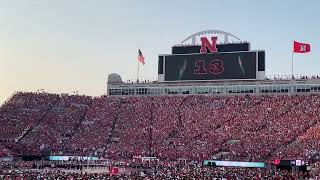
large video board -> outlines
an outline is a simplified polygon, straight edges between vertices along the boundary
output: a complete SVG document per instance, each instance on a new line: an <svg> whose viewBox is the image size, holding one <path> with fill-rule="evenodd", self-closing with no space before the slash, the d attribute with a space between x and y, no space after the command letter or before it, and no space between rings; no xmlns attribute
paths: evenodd
<svg viewBox="0 0 320 180"><path fill-rule="evenodd" d="M164 81L173 81L196 80L211 80L234 79L256 79L257 73L257 65L258 51L250 51L248 52L232 52L224 53L200 54L160 55L158 60L163 59Z"/></svg>

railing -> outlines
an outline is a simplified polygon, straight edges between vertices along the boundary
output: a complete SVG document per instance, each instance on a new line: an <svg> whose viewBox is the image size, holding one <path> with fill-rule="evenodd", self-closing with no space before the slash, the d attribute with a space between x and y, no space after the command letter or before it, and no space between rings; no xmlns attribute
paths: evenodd
<svg viewBox="0 0 320 180"><path fill-rule="evenodd" d="M152 78L148 79L139 79L138 82L141 83L148 83L157 82L157 79L155 78ZM128 80L124 80L123 82L128 83L137 83L137 79L126 79Z"/></svg>
<svg viewBox="0 0 320 180"><path fill-rule="evenodd" d="M295 80L312 79L320 79L320 75L309 75L295 74L294 76L290 75L283 75L279 74L281 75L268 75L264 78L267 80L290 80L294 79ZM157 78L149 78L144 79L140 78L138 82L142 84L145 83L147 83L158 82ZM137 83L137 79L126 79L122 81L125 83Z"/></svg>
<svg viewBox="0 0 320 180"><path fill-rule="evenodd" d="M292 77L292 75L270 75L266 76L266 79L269 80L292 80L292 79L296 80L311 79L320 79L320 76L318 75L305 75L297 74Z"/></svg>
<svg viewBox="0 0 320 180"><path fill-rule="evenodd" d="M15 138L15 141L16 143L20 141L26 134L27 132L28 134L28 132L31 128L32 127L28 127L26 128L21 132L17 138Z"/></svg>

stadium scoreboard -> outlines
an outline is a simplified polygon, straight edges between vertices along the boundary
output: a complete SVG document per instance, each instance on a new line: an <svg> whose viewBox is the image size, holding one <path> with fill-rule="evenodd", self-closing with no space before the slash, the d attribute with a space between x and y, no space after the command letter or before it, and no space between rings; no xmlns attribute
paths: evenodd
<svg viewBox="0 0 320 180"><path fill-rule="evenodd" d="M244 42L224 44L216 44L216 37L211 37L211 42L205 37L201 38L202 44L200 45L178 46L172 47L172 54L167 54L159 55L158 66L158 80L166 82L175 81L200 81L223 80L252 80L263 79L265 76L265 53L263 50L259 51L251 51L249 42Z"/></svg>

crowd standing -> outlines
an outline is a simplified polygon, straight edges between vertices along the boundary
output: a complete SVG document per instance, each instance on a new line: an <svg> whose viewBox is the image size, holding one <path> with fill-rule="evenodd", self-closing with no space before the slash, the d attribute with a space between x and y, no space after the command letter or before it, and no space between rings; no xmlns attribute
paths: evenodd
<svg viewBox="0 0 320 180"><path fill-rule="evenodd" d="M0 157L19 155L23 154L34 155L49 154L93 156L120 160L131 159L136 156L152 156L164 160L175 160L180 159L201 161L207 159L239 160L246 161L260 161L276 159L309 159L319 154L320 146L320 95L307 95L291 96L281 95L259 96L230 96L226 97L216 96L157 96L135 97L109 97L105 96L92 98L88 96L40 93L25 93L21 92L16 94L0 108Z"/></svg>
<svg viewBox="0 0 320 180"><path fill-rule="evenodd" d="M0 171L0 179L75 179L205 179L228 180L248 179L261 180L266 180L311 179L319 179L319 175L314 175L307 172L297 172L291 171L259 168L255 169L249 168L243 168L219 167L213 168L195 164L189 164L182 166L173 165L161 166L153 166L146 168L131 168L129 165L116 173L112 173L112 171L108 170L98 173L94 171L88 171L88 169L83 169L82 166L74 165L71 168L70 163L65 164L61 164L49 162L45 164L38 165L39 161L34 163L22 164L15 164L14 168L3 166Z"/></svg>
<svg viewBox="0 0 320 180"><path fill-rule="evenodd" d="M93 98L87 96L71 95L59 95L43 93L17 93L6 103L0 109L0 141L0 155L9 154L41 154L45 152L55 154L93 155L111 159L124 159L139 155L144 156L154 156L164 159L177 159L202 160L214 157L224 159L253 161L278 158L307 158L317 153L320 148L319 124L320 104L320 97L316 95L294 96L234 96L230 97L198 96L164 96L142 97L108 97L104 96Z"/></svg>

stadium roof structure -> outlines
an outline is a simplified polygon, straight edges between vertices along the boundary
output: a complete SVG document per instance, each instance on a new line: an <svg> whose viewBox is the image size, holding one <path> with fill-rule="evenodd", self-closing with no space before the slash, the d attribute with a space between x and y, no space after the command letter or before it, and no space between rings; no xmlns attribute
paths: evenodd
<svg viewBox="0 0 320 180"><path fill-rule="evenodd" d="M220 34L224 36L224 43L228 43L229 41L229 37L232 37L237 40L241 40L238 37L230 33L220 30L203 30L205 31L201 31L193 34L184 39L181 43L182 44L188 41L189 40L191 40L191 44L193 45L196 44L196 37L198 36L210 34Z"/></svg>

